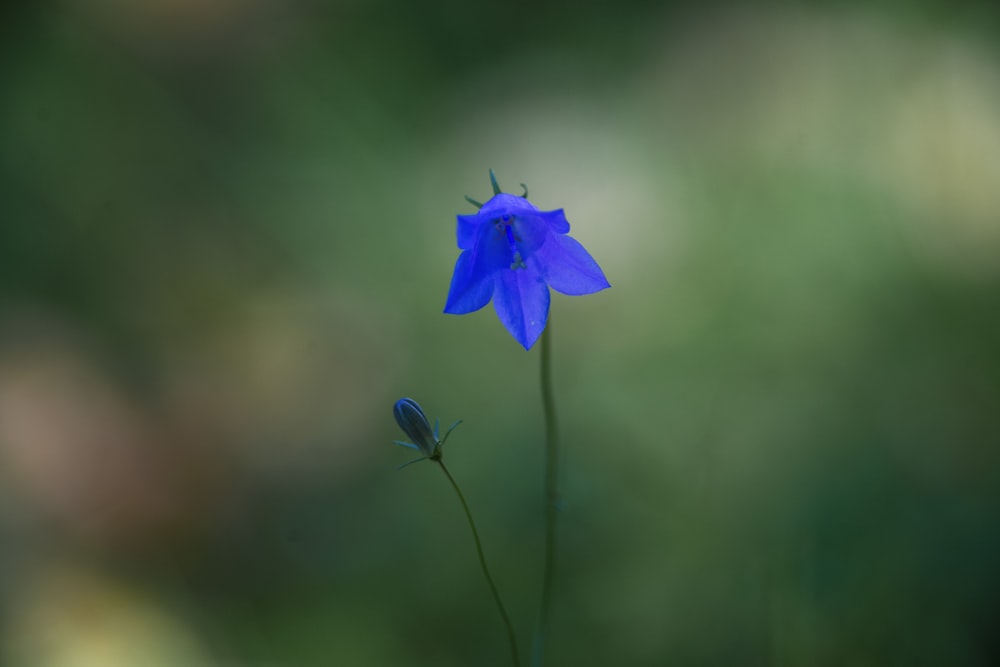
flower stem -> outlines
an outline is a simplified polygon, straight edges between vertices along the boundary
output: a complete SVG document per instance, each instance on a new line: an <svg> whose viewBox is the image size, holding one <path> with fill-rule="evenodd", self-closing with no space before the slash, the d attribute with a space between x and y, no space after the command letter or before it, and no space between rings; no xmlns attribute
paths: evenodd
<svg viewBox="0 0 1000 667"><path fill-rule="evenodd" d="M558 431L551 377L551 351L550 344L551 314L548 323L541 336L541 389L545 427L545 526L544 565L540 608L538 626L536 632L532 658L532 667L541 667L544 661L545 642L549 624L551 600L556 558L556 522L559 502L558 481Z"/></svg>
<svg viewBox="0 0 1000 667"><path fill-rule="evenodd" d="M506 629L510 646L513 667L520 667L519 653L513 626L488 567L477 528L470 509L462 491L454 478L441 459L437 457L436 461L448 479L455 491L465 512L473 537L480 565Z"/></svg>

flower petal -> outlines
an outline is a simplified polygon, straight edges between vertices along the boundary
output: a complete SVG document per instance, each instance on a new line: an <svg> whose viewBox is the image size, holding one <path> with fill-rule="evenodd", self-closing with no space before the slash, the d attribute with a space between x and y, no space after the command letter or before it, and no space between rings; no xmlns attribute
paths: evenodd
<svg viewBox="0 0 1000 667"><path fill-rule="evenodd" d="M464 314L479 310L489 302L494 290L495 281L494 276L486 275L477 275L474 268L475 256L474 250L465 250L460 255L456 263L444 311L451 314Z"/></svg>
<svg viewBox="0 0 1000 667"><path fill-rule="evenodd" d="M538 273L530 269L525 269L500 271L497 278L494 294L494 306L500 320L513 337L526 349L530 349L544 329L547 319L550 297L548 288Z"/></svg>
<svg viewBox="0 0 1000 667"><path fill-rule="evenodd" d="M543 246L552 234L550 227L545 220L536 214L516 216L512 225L515 239L518 247L524 257L528 257L538 249Z"/></svg>
<svg viewBox="0 0 1000 667"><path fill-rule="evenodd" d="M597 292L610 286L600 267L589 253L578 241L566 235L550 235L548 241L531 255L527 263L542 275L549 286L559 292L569 295L582 295Z"/></svg>
<svg viewBox="0 0 1000 667"><path fill-rule="evenodd" d="M489 219L478 214L473 215L457 215L457 228L456 233L458 248L465 250L470 249L474 246L482 224L489 224Z"/></svg>
<svg viewBox="0 0 1000 667"><path fill-rule="evenodd" d="M538 213L538 209L525 198L514 195L503 193L494 196L483 205L479 212L480 215L490 220L498 218L504 215L525 215Z"/></svg>
<svg viewBox="0 0 1000 667"><path fill-rule="evenodd" d="M539 211L536 215L546 222L551 231L560 234L565 234L569 232L570 226L566 217L563 209L557 209L552 211Z"/></svg>
<svg viewBox="0 0 1000 667"><path fill-rule="evenodd" d="M457 260L444 312L454 314L464 314L480 309L488 303L493 293L496 282L496 274L503 269L508 269L512 261L511 251L503 232L498 230L494 224L481 224L476 229L476 235L469 249L463 251Z"/></svg>

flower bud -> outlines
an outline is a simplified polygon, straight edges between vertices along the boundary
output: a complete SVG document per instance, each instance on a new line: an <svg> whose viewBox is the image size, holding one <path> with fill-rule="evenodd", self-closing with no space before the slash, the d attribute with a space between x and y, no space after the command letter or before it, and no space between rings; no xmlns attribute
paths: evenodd
<svg viewBox="0 0 1000 667"><path fill-rule="evenodd" d="M412 398L401 398L395 404L393 410L394 418L400 427L412 442L393 441L397 445L418 451L424 455L398 467L402 468L422 460L429 459L440 462L442 455L442 449L452 430L460 424L461 420L457 421L448 428L443 437L439 437L439 424L437 420L432 429L426 416L421 407Z"/></svg>
<svg viewBox="0 0 1000 667"><path fill-rule="evenodd" d="M394 417L398 425L410 439L415 448L428 457L434 456L438 443L438 439L422 409L412 398L401 398L395 404L393 410Z"/></svg>

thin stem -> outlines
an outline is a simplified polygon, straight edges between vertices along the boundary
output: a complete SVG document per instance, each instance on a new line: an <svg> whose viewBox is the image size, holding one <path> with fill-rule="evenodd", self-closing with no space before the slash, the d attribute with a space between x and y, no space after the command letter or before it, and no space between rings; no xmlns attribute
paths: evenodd
<svg viewBox="0 0 1000 667"><path fill-rule="evenodd" d="M483 574L488 584L506 629L510 646L513 667L520 667L519 653L513 626L488 567L477 528L465 497L456 481L441 459L434 459L439 465L454 489L460 501L466 515L473 537L478 557Z"/></svg>
<svg viewBox="0 0 1000 667"><path fill-rule="evenodd" d="M559 438L554 398L551 379L551 348L550 344L551 314L548 323L541 337L541 389L545 427L545 524L544 565L539 619L533 648L532 663L533 667L539 667L543 664L546 636L548 631L553 583L556 559L556 523L559 503L558 480L558 442Z"/></svg>

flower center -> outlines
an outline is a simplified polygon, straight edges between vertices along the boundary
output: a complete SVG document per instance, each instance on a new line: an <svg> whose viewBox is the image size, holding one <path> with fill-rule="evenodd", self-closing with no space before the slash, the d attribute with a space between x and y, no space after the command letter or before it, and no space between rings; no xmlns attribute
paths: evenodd
<svg viewBox="0 0 1000 667"><path fill-rule="evenodd" d="M515 217L509 215L505 215L497 222L497 229L505 234L507 240L512 254L512 262L509 269L514 270L527 268L522 256L517 246L518 239L515 237L512 225Z"/></svg>

